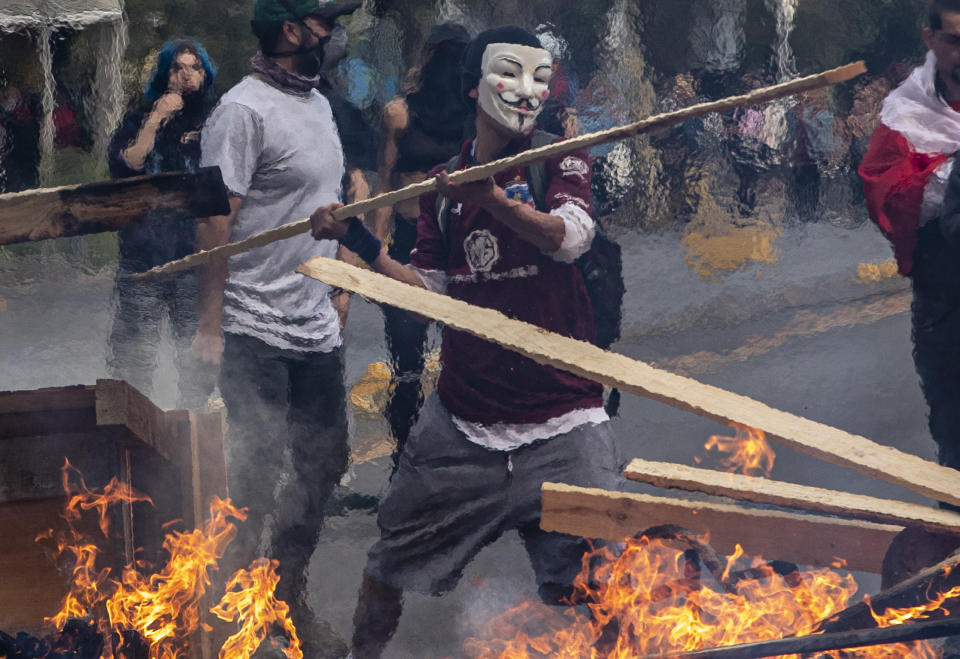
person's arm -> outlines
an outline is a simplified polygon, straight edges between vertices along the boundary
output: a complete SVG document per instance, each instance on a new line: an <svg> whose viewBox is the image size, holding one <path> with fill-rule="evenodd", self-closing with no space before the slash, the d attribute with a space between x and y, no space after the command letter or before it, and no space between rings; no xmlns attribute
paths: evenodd
<svg viewBox="0 0 960 659"><path fill-rule="evenodd" d="M383 140L378 159L378 181L376 194L382 194L391 191L393 173L399 155L398 146L398 139L407 128L409 120L408 108L405 99L394 99L385 106L383 120ZM390 223L393 206L377 209L371 212L373 224L373 232L382 242L390 232Z"/></svg>
<svg viewBox="0 0 960 659"><path fill-rule="evenodd" d="M223 299L228 270L227 260L223 258L211 260L199 267L198 294L198 328L193 343L193 352L200 360L214 364L219 363L224 343L222 324ZM197 224L197 250L207 250L225 244L229 241L231 229L242 205L242 197L232 196L229 198L230 214L223 216L215 216L199 220Z"/></svg>
<svg viewBox="0 0 960 659"><path fill-rule="evenodd" d="M134 140L120 154L123 161L131 169L137 171L143 171L146 165L146 160L150 152L154 149L157 133L170 119L183 108L183 100L179 93L167 93L159 98L145 118Z"/></svg>
<svg viewBox="0 0 960 659"><path fill-rule="evenodd" d="M524 202L507 198L505 191L490 178L475 183L459 184L451 183L449 175L443 171L436 175L438 192L455 202L479 206L488 212L498 221L515 231L521 239L532 244L545 253L552 253L561 248L565 234L564 220L560 217L536 210Z"/></svg>

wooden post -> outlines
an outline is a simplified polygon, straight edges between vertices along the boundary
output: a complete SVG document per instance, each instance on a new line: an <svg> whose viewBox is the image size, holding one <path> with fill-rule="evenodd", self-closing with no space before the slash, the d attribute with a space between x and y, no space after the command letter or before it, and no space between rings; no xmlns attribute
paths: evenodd
<svg viewBox="0 0 960 659"><path fill-rule="evenodd" d="M187 219L227 214L229 210L228 196L218 167L207 167L194 172L173 172L55 188L31 190L0 195L0 245L116 230L144 217L153 212L162 212L166 219Z"/></svg>
<svg viewBox="0 0 960 659"><path fill-rule="evenodd" d="M515 351L534 360L637 395L653 399L726 425L735 423L763 430L768 438L798 451L883 481L895 484L932 498L960 505L960 472L830 426L772 408L758 401L655 368L645 363L510 318L495 310L479 307L413 286L338 261L318 257L299 267L296 271L334 286L358 293L368 299L402 308L444 323L448 328L460 330Z"/></svg>

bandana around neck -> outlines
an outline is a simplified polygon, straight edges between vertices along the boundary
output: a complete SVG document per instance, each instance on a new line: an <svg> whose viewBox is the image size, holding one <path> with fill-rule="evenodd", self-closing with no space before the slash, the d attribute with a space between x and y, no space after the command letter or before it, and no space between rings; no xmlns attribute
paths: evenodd
<svg viewBox="0 0 960 659"><path fill-rule="evenodd" d="M319 77L309 78L286 70L273 59L266 57L262 52L258 52L251 60L252 71L259 75L269 84L285 92L300 94L307 94L319 83Z"/></svg>
<svg viewBox="0 0 960 659"><path fill-rule="evenodd" d="M952 109L941 97L936 88L936 61L933 52L929 51L924 65L915 69L906 80L885 99L880 117L883 124L905 137L915 150L924 153L952 154L960 151L960 114Z"/></svg>

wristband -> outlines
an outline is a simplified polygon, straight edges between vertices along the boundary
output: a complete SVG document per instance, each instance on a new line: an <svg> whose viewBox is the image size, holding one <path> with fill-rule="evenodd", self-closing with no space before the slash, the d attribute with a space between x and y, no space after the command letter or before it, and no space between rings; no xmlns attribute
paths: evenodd
<svg viewBox="0 0 960 659"><path fill-rule="evenodd" d="M353 217L347 220L349 226L345 235L339 239L340 244L355 253L367 263L372 265L381 252L382 245L381 241L366 228L358 217Z"/></svg>

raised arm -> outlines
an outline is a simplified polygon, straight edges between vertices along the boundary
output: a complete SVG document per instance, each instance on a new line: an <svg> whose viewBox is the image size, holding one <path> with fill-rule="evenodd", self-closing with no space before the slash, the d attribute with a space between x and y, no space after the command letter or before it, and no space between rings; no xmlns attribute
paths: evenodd
<svg viewBox="0 0 960 659"><path fill-rule="evenodd" d="M392 100L385 106L383 120L383 140L378 159L378 183L376 193L381 194L391 191L394 169L399 156L398 145L399 138L408 127L409 115L406 101L400 97ZM393 210L393 206L378 209L372 212L373 226L373 232L381 241L385 239L390 229L390 221Z"/></svg>

